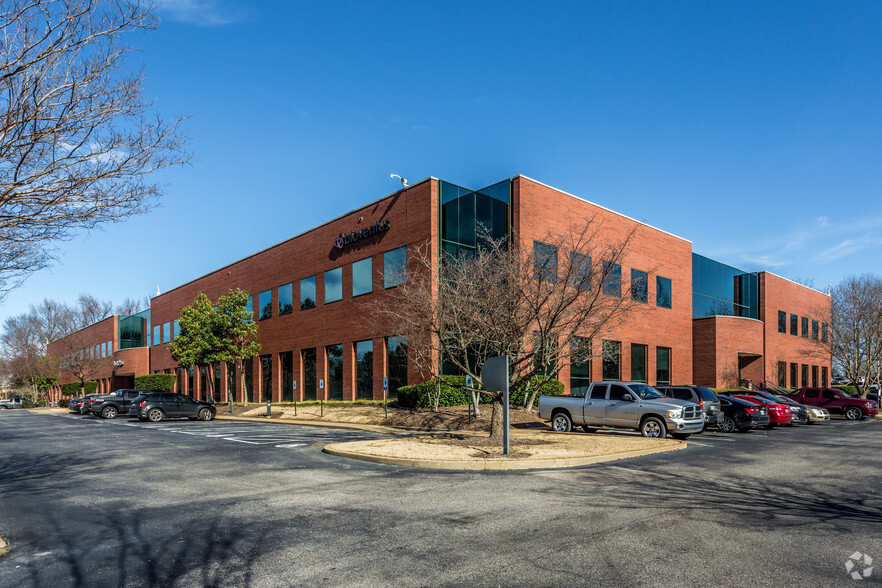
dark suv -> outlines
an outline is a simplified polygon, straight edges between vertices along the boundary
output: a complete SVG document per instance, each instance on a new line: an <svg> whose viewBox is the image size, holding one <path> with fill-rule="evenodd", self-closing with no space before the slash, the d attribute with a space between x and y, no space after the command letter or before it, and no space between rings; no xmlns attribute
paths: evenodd
<svg viewBox="0 0 882 588"><path fill-rule="evenodd" d="M120 389L108 394L99 395L89 400L86 408L87 412L93 414L97 415L105 419L112 419L119 415L127 415L134 399L140 396L151 393L147 390L133 389Z"/></svg>
<svg viewBox="0 0 882 588"><path fill-rule="evenodd" d="M689 401L702 406L703 413L706 426L719 425L723 419L723 414L721 409L720 400L716 394L708 388L699 386L687 385L680 386L656 386L654 387L668 397Z"/></svg>
<svg viewBox="0 0 882 588"><path fill-rule="evenodd" d="M142 421L158 422L166 418L186 417L192 420L198 419L206 421L211 420L215 417L216 409L212 403L196 400L187 395L161 392L155 392L140 396L133 401L129 412L129 416L135 416Z"/></svg>

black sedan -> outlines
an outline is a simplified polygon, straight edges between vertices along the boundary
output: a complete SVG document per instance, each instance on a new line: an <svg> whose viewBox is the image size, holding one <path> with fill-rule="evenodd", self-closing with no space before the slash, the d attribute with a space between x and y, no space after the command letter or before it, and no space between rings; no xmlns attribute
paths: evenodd
<svg viewBox="0 0 882 588"><path fill-rule="evenodd" d="M156 392L137 397L132 402L129 412L129 416L135 416L142 421L157 422L167 418L188 418L192 420L201 420L206 421L211 420L215 417L216 409L212 403L193 399L191 396L180 394L160 392Z"/></svg>
<svg viewBox="0 0 882 588"><path fill-rule="evenodd" d="M733 397L723 395L719 395L722 411L724 415L723 420L718 426L720 432L731 432L735 430L742 432L758 427L769 425L770 419L766 407Z"/></svg>

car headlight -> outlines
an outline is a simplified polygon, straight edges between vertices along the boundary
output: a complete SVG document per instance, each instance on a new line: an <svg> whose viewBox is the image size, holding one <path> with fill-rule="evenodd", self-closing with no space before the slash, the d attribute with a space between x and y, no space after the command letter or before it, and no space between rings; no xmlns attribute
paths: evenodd
<svg viewBox="0 0 882 588"><path fill-rule="evenodd" d="M669 418L681 418L682 414L682 409L676 409L678 410L673 410L668 412L667 415Z"/></svg>

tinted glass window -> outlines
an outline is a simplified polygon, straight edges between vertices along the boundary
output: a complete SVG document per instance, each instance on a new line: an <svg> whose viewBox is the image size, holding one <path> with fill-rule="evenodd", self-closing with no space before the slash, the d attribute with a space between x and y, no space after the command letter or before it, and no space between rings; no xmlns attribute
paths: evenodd
<svg viewBox="0 0 882 588"><path fill-rule="evenodd" d="M693 398L691 391L684 389L677 388L673 390L673 397L677 399L686 400L692 400Z"/></svg>
<svg viewBox="0 0 882 588"><path fill-rule="evenodd" d="M406 247L401 247L394 250L384 253L384 288L389 288L401 285L406 283Z"/></svg>
<svg viewBox="0 0 882 588"><path fill-rule="evenodd" d="M373 343L370 339L365 341L359 341L355 343L356 375L356 398L362 398L369 399L373 398Z"/></svg>
<svg viewBox="0 0 882 588"><path fill-rule="evenodd" d="M607 390L609 385L603 384L598 384L593 387L590 396L591 399L605 399Z"/></svg>
<svg viewBox="0 0 882 588"><path fill-rule="evenodd" d="M656 302L658 307L668 308L672 307L671 279L657 275L657 280Z"/></svg>
<svg viewBox="0 0 882 588"><path fill-rule="evenodd" d="M609 400L622 400L625 395L628 394L630 395L630 391L626 387L619 385L612 385L610 388ZM630 396L633 398L633 395Z"/></svg>
<svg viewBox="0 0 882 588"><path fill-rule="evenodd" d="M576 252L571 252L570 256L571 270L571 278L573 287L585 290L589 289L591 285L591 265L592 261L589 255Z"/></svg>
<svg viewBox="0 0 882 588"><path fill-rule="evenodd" d="M639 344L631 344L631 380L637 382L646 382L647 378L646 368L647 354L647 346Z"/></svg>
<svg viewBox="0 0 882 588"><path fill-rule="evenodd" d="M398 388L407 385L407 341L405 337L387 337L387 369L388 385L387 398L396 398Z"/></svg>
<svg viewBox="0 0 882 588"><path fill-rule="evenodd" d="M544 281L550 283L556 283L558 276L558 258L557 247L537 241L533 241L534 268L535 280Z"/></svg>
<svg viewBox="0 0 882 588"><path fill-rule="evenodd" d="M693 389L698 395L701 400L708 401L714 401L718 399L717 395L711 390L707 388L703 387L697 387Z"/></svg>
<svg viewBox="0 0 882 588"><path fill-rule="evenodd" d="M632 269L631 272L631 299L638 302L647 303L648 301L648 273L640 270Z"/></svg>
<svg viewBox="0 0 882 588"><path fill-rule="evenodd" d="M342 344L330 345L326 347L327 359L327 399L338 400L343 400L343 355Z"/></svg>
<svg viewBox="0 0 882 588"><path fill-rule="evenodd" d="M603 280L603 293L610 296L621 297L621 265L605 261L602 262Z"/></svg>
<svg viewBox="0 0 882 588"><path fill-rule="evenodd" d="M819 340L819 321L816 320L812 320L812 325L811 338L815 340Z"/></svg>
<svg viewBox="0 0 882 588"><path fill-rule="evenodd" d="M570 349L571 362L570 369L570 394L575 395L584 396L591 380L590 360L591 354L591 340L587 338L576 337L571 340Z"/></svg>
<svg viewBox="0 0 882 588"><path fill-rule="evenodd" d="M603 379L610 380L620 380L620 367L621 343L617 341L603 341L603 356L602 360L603 366Z"/></svg>
<svg viewBox="0 0 882 588"><path fill-rule="evenodd" d="M316 304L316 276L311 276L300 280L300 306L301 310L315 308Z"/></svg>
<svg viewBox="0 0 882 588"><path fill-rule="evenodd" d="M790 314L790 335L798 335L798 316L794 314Z"/></svg>
<svg viewBox="0 0 882 588"><path fill-rule="evenodd" d="M809 319L806 317L802 317L801 321L802 329L802 334L801 332L802 337L806 337L806 339L809 335Z"/></svg>
<svg viewBox="0 0 882 588"><path fill-rule="evenodd" d="M831 400L837 398L837 396L833 391L829 390L824 390L823 389L821 398L827 400Z"/></svg>
<svg viewBox="0 0 882 588"><path fill-rule="evenodd" d="M153 330L153 344L158 346L161 342L161 329L160 325L156 325Z"/></svg>
<svg viewBox="0 0 882 588"><path fill-rule="evenodd" d="M325 272L324 276L325 284L325 304L342 300L342 266Z"/></svg>
<svg viewBox="0 0 882 588"><path fill-rule="evenodd" d="M278 291L279 305L278 315L290 314L293 310L293 291L292 282L279 287Z"/></svg>
<svg viewBox="0 0 882 588"><path fill-rule="evenodd" d="M259 316L260 320L271 318L272 314L272 290L267 290L260 293L258 302L260 311Z"/></svg>
<svg viewBox="0 0 882 588"><path fill-rule="evenodd" d="M163 343L169 343L171 339L171 322L167 322L163 324Z"/></svg>
<svg viewBox="0 0 882 588"><path fill-rule="evenodd" d="M670 384L670 374L671 348L659 347L657 348L656 369L656 384Z"/></svg>
<svg viewBox="0 0 882 588"><path fill-rule="evenodd" d="M787 313L784 311L778 311L778 332L786 334L787 330Z"/></svg>
<svg viewBox="0 0 882 588"><path fill-rule="evenodd" d="M372 257L352 263L353 281L353 289L352 293L353 297L370 293L372 292Z"/></svg>

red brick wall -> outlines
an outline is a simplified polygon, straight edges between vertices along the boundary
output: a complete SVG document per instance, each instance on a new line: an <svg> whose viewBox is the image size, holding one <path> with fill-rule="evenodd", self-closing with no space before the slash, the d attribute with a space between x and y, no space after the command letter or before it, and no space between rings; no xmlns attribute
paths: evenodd
<svg viewBox="0 0 882 588"><path fill-rule="evenodd" d="M594 217L615 240L634 230L622 263L622 293L633 310L622 324L611 326L602 339L622 341L621 373L623 381L631 378L630 347L632 343L647 345L647 375L649 384L656 384L656 347L671 348L671 383L686 383L692 379L692 250L690 242L522 176L514 178L513 195L513 229L523 246L532 248L533 240L544 241L550 233L567 233L574 222L582 225L582 219ZM629 301L631 268L649 272L648 304ZM672 286L672 309L656 307L656 278L660 275L670 279ZM602 358L598 356L592 361L591 374L595 381L602 378ZM569 369L565 368L559 376L569 391ZM599 355L602 343L597 339L593 343L595 353ZM591 264L600 267L601 259L594 258Z"/></svg>
<svg viewBox="0 0 882 588"><path fill-rule="evenodd" d="M693 384L716 388L721 387L737 386L740 379L748 379L756 384L763 381L763 332L764 326L761 321L749 318L732 316L712 316L693 320Z"/></svg>

